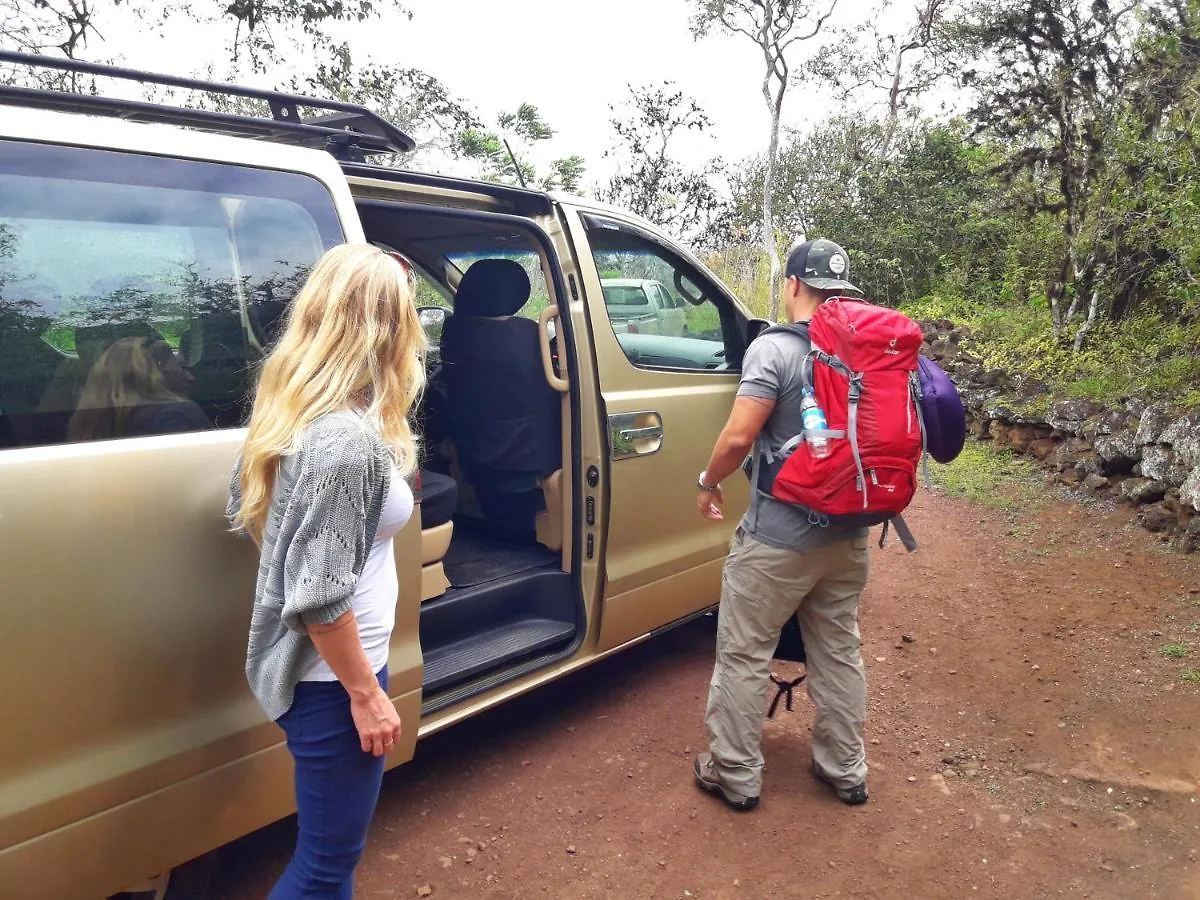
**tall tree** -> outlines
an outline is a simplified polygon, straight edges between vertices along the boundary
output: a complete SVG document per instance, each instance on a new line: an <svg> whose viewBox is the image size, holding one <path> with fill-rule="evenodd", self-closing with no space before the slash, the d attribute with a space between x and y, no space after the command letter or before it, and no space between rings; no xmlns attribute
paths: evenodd
<svg viewBox="0 0 1200 900"><path fill-rule="evenodd" d="M763 250L770 264L771 304L771 319L778 317L778 292L781 270L775 230L774 205L774 176L780 141L782 107L791 77L789 53L796 44L815 38L835 11L838 0L691 0L695 10L692 20L693 33L697 38L705 36L715 28L732 35L741 35L753 41L762 53L763 61L762 95L769 115L770 127L763 186L762 237Z"/></svg>
<svg viewBox="0 0 1200 900"><path fill-rule="evenodd" d="M884 157L890 151L903 114L916 112L920 98L948 77L954 68L961 44L950 21L956 0L905 0L899 4L883 0L866 21L843 32L837 46L811 60L807 67L807 77L820 83L834 85L843 104L872 117L882 114L885 125L884 138L878 150ZM898 10L905 18L904 24L896 30L887 30L880 24Z"/></svg>
<svg viewBox="0 0 1200 900"><path fill-rule="evenodd" d="M353 59L349 44L344 43L334 47L313 72L293 81L294 90L366 106L415 138L418 148L412 155L379 160L385 164L392 162L413 166L414 160L431 151L443 154L453 154L459 133L478 124L477 118L464 102L453 96L445 85L435 77L418 69L374 63L360 64Z"/></svg>
<svg viewBox="0 0 1200 900"><path fill-rule="evenodd" d="M1200 198L1192 188L1200 168L1200 1L1174 0L1148 8L1126 99L1126 108L1115 151L1119 173L1114 203L1119 209L1112 269L1111 305L1107 313L1117 322L1137 307L1159 281L1160 302L1175 316L1186 314L1183 307L1200 277Z"/></svg>
<svg viewBox="0 0 1200 900"><path fill-rule="evenodd" d="M613 115L610 121L616 138L615 146L606 154L618 159L619 169L598 192L599 199L625 208L667 228L678 237L706 240L706 232L722 203L717 184L723 173L723 164L717 159L710 160L699 169L687 168L672 155L678 138L688 133L703 135L711 128L711 120L695 100L686 96L673 82L667 81L658 85L630 86L627 102L619 107L610 107Z"/></svg>
<svg viewBox="0 0 1200 900"><path fill-rule="evenodd" d="M1111 9L1107 0L1005 0L1003 4L981 3L968 29L987 64L964 73L964 83L977 87L979 99L971 114L982 129L1013 148L1004 168L1012 176L1051 177L1055 189L1036 196L1035 211L1062 211L1064 252L1046 295L1056 333L1065 330L1089 304L1085 292L1098 290L1097 274L1103 267L1099 244L1107 236L1102 219L1107 215L1104 186L1111 179L1108 167L1124 91L1130 72L1138 2ZM1068 297L1068 287L1074 287L1074 297ZM1076 336L1079 345L1086 330Z"/></svg>

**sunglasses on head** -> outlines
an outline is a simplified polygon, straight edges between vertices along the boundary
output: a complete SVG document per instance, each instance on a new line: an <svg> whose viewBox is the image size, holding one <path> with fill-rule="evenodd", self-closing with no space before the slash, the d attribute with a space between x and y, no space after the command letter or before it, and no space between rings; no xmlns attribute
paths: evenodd
<svg viewBox="0 0 1200 900"><path fill-rule="evenodd" d="M387 255L398 263L404 272L410 284L414 284L416 279L415 271L412 264L406 257L399 253L394 251L385 251Z"/></svg>

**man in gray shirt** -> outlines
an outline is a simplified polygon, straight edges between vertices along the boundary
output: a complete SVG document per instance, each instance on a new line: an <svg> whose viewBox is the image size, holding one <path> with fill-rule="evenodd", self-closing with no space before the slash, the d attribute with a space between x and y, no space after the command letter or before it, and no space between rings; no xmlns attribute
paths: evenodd
<svg viewBox="0 0 1200 900"><path fill-rule="evenodd" d="M766 495L755 485L750 507L735 534L725 566L717 636L716 659L705 716L710 748L693 761L697 784L738 810L756 807L761 789L763 761L761 739L769 680L769 665L784 626L792 615L798 615L806 649L809 693L817 710L812 732L813 773L850 806L867 802L864 732L866 689L857 619L858 603L870 569L866 531L812 525L806 512ZM698 508L707 519L722 520L720 482L737 472L748 453L760 453L764 444L774 451L802 432L802 365L811 345L796 333L770 333L754 341L746 352L741 381L731 415L698 482ZM801 243L788 257L781 300L790 323L807 322L822 302L833 296L860 293L850 281L846 251L828 240Z"/></svg>

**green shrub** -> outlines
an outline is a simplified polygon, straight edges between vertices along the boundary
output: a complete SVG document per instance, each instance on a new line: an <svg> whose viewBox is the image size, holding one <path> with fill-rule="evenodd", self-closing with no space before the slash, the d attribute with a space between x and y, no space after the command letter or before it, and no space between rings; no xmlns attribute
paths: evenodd
<svg viewBox="0 0 1200 900"><path fill-rule="evenodd" d="M1200 323L1182 324L1149 312L1115 323L1103 319L1095 325L1082 352L1073 351L1073 333L1055 334L1045 312L1028 306L987 305L955 296L929 296L901 307L908 315L921 319L946 319L971 330L972 336L964 346L978 357L985 368L995 368L1045 382L1053 396L1110 401L1133 395L1149 398L1163 397L1188 405L1200 405Z"/></svg>

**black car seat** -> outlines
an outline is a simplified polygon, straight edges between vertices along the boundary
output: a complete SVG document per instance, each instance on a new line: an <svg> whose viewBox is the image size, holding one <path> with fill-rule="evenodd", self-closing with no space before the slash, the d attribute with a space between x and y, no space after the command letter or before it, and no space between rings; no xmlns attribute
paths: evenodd
<svg viewBox="0 0 1200 900"><path fill-rule="evenodd" d="M446 391L446 422L462 472L473 488L486 524L511 539L534 541L536 515L546 507L542 484L562 468L561 397L547 381L542 362L538 323L515 315L529 300L531 289L527 272L516 262L504 259L484 259L473 264L464 275L457 290L453 313L445 323L441 345Z"/></svg>

